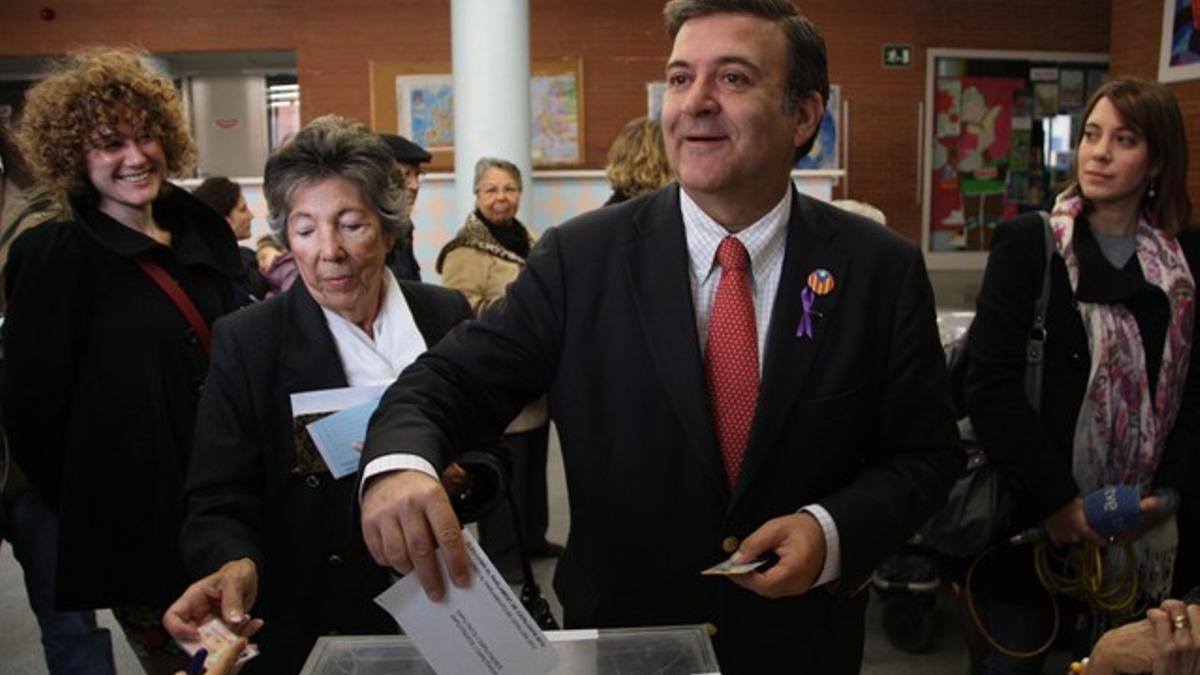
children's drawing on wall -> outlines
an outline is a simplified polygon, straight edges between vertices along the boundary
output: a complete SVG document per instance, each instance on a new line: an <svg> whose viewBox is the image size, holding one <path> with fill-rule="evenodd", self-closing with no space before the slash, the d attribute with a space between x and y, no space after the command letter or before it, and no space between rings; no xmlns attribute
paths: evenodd
<svg viewBox="0 0 1200 675"><path fill-rule="evenodd" d="M960 107L962 92L960 79L941 79L937 81L936 108L936 134L938 138L958 137L961 133L961 124Z"/></svg>
<svg viewBox="0 0 1200 675"><path fill-rule="evenodd" d="M435 75L402 75L395 78L397 102L397 131L430 151L452 150L454 145L453 90L453 80L451 75L445 74Z"/></svg>
<svg viewBox="0 0 1200 675"><path fill-rule="evenodd" d="M1025 80L1017 78L962 78L939 80L935 105L937 139L933 151L933 191L931 205L931 251L986 251L990 246L992 230L999 221L1016 215L1016 207L1005 194L1013 135L1013 95L1025 87Z"/></svg>

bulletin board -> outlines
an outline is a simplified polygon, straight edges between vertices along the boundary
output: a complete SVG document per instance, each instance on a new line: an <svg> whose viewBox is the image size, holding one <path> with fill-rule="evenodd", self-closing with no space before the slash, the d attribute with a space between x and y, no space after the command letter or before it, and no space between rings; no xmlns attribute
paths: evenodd
<svg viewBox="0 0 1200 675"><path fill-rule="evenodd" d="M372 61L370 65L371 125L378 132L404 135L428 150L432 156L429 168L433 170L452 170L454 161L453 126L453 82L450 63L443 61L416 62ZM584 126L583 75L581 58L534 60L531 65L531 159L534 167L567 167L581 164L584 160Z"/></svg>

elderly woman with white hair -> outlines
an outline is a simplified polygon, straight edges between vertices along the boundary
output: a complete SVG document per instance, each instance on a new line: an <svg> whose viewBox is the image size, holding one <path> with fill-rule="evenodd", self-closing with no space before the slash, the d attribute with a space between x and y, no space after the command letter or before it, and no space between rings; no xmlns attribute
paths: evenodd
<svg viewBox="0 0 1200 675"><path fill-rule="evenodd" d="M471 312L464 298L455 291L395 278L384 264L405 215L403 189L392 177L393 158L388 146L361 124L330 115L313 121L271 156L265 169L265 193L275 237L293 252L301 279L285 293L235 314L215 325L212 363L199 408L198 431L185 493L187 515L182 536L185 563L197 580L167 612L163 623L178 640L196 639L198 625L215 614L246 635L260 628L247 614L251 610L265 622L257 634L262 654L249 664L256 672L298 673L316 638L326 633L369 634L396 632L396 624L372 599L390 583L388 573L368 557L354 515L356 473L336 478L293 417L291 394L344 387L390 384L399 372Z"/></svg>
<svg viewBox="0 0 1200 675"><path fill-rule="evenodd" d="M462 291L477 316L499 303L524 266L534 241L533 233L516 218L522 192L522 177L518 166L507 160L485 157L476 162L474 186L477 206L467 217L464 225L440 252L435 266L445 286ZM546 478L549 420L546 398L541 398L523 409L506 429L499 450L508 465L510 484L516 510L516 523L509 513L495 512L479 522L480 545L508 580L515 581L521 577L522 561L525 557L558 557L563 547L546 540L549 516Z"/></svg>

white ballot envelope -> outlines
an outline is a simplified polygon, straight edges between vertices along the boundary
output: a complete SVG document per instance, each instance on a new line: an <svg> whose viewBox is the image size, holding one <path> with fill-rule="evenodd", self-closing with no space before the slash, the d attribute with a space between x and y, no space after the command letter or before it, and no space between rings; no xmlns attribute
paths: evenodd
<svg viewBox="0 0 1200 675"><path fill-rule="evenodd" d="M440 549L436 551L446 593L441 601L434 603L428 599L415 574L409 574L376 598L376 602L393 616L434 671L443 675L494 675L500 673L520 673L524 675L545 675L555 668L559 659L556 650L467 530L463 533L471 569L471 582L468 588L457 588L450 580L444 556Z"/></svg>

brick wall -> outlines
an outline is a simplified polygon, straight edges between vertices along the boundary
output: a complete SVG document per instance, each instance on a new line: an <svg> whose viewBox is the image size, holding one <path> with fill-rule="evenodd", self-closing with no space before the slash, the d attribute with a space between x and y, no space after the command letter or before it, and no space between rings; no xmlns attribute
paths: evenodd
<svg viewBox="0 0 1200 675"><path fill-rule="evenodd" d="M887 213L889 225L910 239L919 240L921 210L917 201L918 103L924 100L926 48L957 48L1086 52L1108 52L1110 2L1079 0L1006 0L1002 2L939 0L914 2L804 2L805 13L824 30L830 51L831 80L842 84L842 95L850 104L849 195L838 188L834 194L871 202ZM885 43L908 43L914 45L914 66L910 69L894 70L881 67L881 45ZM1072 28L1067 35L1060 29L1064 17L1071 17Z"/></svg>
<svg viewBox="0 0 1200 675"><path fill-rule="evenodd" d="M207 0L202 4L173 0L8 0L0 3L0 57L54 54L88 43L135 42L154 52L175 52L295 49L305 120L329 111L369 120L368 62L372 60L450 60L449 3L445 0L254 0ZM830 50L832 82L841 83L843 98L850 103L849 194L839 187L834 195L866 200L885 210L893 227L909 238L919 239L917 189L917 106L924 96L925 48L938 47L1106 52L1109 44L1111 3L1107 0L949 0L885 1L807 0L803 9L824 31ZM530 0L532 52L534 58L584 57L585 167L602 167L608 143L627 120L645 113L645 81L660 79L669 47L662 29L660 0ZM886 42L913 44L915 63L910 70L884 70L880 64L880 46ZM54 22L42 21L37 14L44 5L54 7L58 16ZM1152 4L1117 0L1120 8ZM502 36L497 36L497 46L479 45L480 49L502 49ZM1069 19L1071 31L1059 30Z"/></svg>
<svg viewBox="0 0 1200 675"><path fill-rule="evenodd" d="M1163 5L1162 0L1114 0L1112 12L1111 53L1111 74L1133 76L1151 80L1157 80ZM1189 158L1188 190L1194 206L1193 221L1197 221L1200 214L1200 165L1196 153L1200 148L1200 79L1168 84L1179 101L1187 131Z"/></svg>

